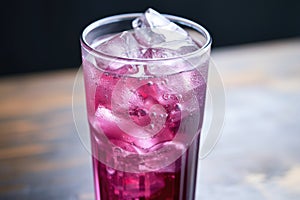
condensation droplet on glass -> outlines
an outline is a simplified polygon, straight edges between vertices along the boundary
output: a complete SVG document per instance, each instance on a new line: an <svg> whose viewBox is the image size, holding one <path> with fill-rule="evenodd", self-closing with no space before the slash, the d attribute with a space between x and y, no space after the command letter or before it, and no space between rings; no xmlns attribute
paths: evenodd
<svg viewBox="0 0 300 200"><path fill-rule="evenodd" d="M114 175L115 171L113 168L107 166L106 169L108 173L112 175L113 173Z"/></svg>
<svg viewBox="0 0 300 200"><path fill-rule="evenodd" d="M162 96L164 100L168 100L170 98L170 94L165 94L167 93L163 94L163 96Z"/></svg>
<svg viewBox="0 0 300 200"><path fill-rule="evenodd" d="M155 125L154 127L154 124L150 124L150 128L153 129L154 129Z"/></svg>
<svg viewBox="0 0 300 200"><path fill-rule="evenodd" d="M169 115L166 113L162 114L160 114L160 115L161 118L165 118Z"/></svg>
<svg viewBox="0 0 300 200"><path fill-rule="evenodd" d="M152 112L151 115L151 116L156 117L157 116L156 112Z"/></svg>
<svg viewBox="0 0 300 200"><path fill-rule="evenodd" d="M167 79L163 79L165 80L162 80L161 84L164 85L168 84L167 83Z"/></svg>
<svg viewBox="0 0 300 200"><path fill-rule="evenodd" d="M122 150L119 148L114 148L114 153L118 154L122 153Z"/></svg>
<svg viewBox="0 0 300 200"><path fill-rule="evenodd" d="M181 110L181 104L177 103L176 103L174 107L175 107L176 110Z"/></svg>

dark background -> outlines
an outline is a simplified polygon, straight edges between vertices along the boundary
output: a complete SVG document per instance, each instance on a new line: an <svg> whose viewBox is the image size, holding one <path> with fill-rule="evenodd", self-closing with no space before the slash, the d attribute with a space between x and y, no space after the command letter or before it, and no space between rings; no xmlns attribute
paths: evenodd
<svg viewBox="0 0 300 200"><path fill-rule="evenodd" d="M300 0L208 0L204 1L198 0L120 0L104 0L19 0L15 1L11 0L1 2L0 18L1 16L1 66L0 75L4 75L28 72L50 70L65 68L80 67L80 48L79 39L81 32L85 26L98 19L115 14L134 12L142 12L151 7L162 13L166 13L185 17L193 20L205 26L213 36L213 47L228 45L232 45L260 41L300 36Z"/></svg>

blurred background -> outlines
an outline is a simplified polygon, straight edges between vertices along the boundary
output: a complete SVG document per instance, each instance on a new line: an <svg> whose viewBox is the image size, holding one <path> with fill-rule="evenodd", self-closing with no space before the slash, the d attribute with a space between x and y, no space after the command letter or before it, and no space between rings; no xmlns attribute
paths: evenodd
<svg viewBox="0 0 300 200"><path fill-rule="evenodd" d="M80 49L79 38L82 31L87 25L94 21L107 16L123 13L138 12L144 12L149 6L162 13L173 14L191 19L205 26L213 36L213 47L240 44L300 36L300 1L296 0L253 0L249 1L231 0L208 0L210 1L190 0L166 0L162 1L154 0L149 1L133 0L126 1L74 0L18 0L14 1L6 1L2 3L0 15L1 15L1 61L0 76L23 73L69 68L78 68L80 64Z"/></svg>

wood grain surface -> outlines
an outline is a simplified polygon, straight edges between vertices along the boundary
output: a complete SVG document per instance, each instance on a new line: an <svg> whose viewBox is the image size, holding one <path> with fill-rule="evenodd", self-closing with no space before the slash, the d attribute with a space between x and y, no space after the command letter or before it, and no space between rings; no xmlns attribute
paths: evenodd
<svg viewBox="0 0 300 200"><path fill-rule="evenodd" d="M300 39L293 39L223 48L214 50L213 57L223 79L226 96L226 119L221 139L212 153L205 159L200 162L200 172L198 177L197 200L249 200L300 200L300 125L299 121L300 111ZM0 199L57 200L64 199L94 199L93 192L92 170L90 156L85 150L80 142L73 122L71 104L72 89L76 70L52 72L0 78Z"/></svg>
<svg viewBox="0 0 300 200"><path fill-rule="evenodd" d="M72 118L71 99L73 83L75 76L75 70L70 71L63 71L40 74L3 78L0 81L0 173L0 199L89 199L93 199L92 169L90 163L90 156L83 148L76 134Z"/></svg>
<svg viewBox="0 0 300 200"><path fill-rule="evenodd" d="M300 38L286 40L266 42L216 49L212 56L223 79L226 97L226 108L225 119L222 136L215 148L207 158L202 160L198 180L197 200L300 200L300 117Z"/></svg>

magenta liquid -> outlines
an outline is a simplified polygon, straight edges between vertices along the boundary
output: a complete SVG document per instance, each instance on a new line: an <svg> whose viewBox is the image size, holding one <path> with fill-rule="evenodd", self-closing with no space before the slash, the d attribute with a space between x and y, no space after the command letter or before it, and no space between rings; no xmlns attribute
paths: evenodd
<svg viewBox="0 0 300 200"><path fill-rule="evenodd" d="M93 160L95 187L97 199L106 200L122 200L129 199L152 200L168 200L191 199L194 195L195 191L197 163L197 147L199 144L197 140L189 150L177 160L168 167L174 169L174 171L166 170L166 172L162 169L156 172L136 173L123 172L116 170L110 171L105 164L103 164L94 158Z"/></svg>
<svg viewBox="0 0 300 200"><path fill-rule="evenodd" d="M151 76L140 78L128 76L129 72L138 74L139 67L133 70L131 66L124 65L116 70L110 70L106 67L105 72L97 69L103 67L100 60L95 62L89 61L83 62L84 70L88 115L90 125L93 159L94 176L96 199L101 200L185 200L193 199L195 194L199 142L203 116L206 87L205 81L207 73L207 65L192 70L160 77ZM151 163L162 162L154 156L150 161L145 158L145 166L140 166L140 157L133 156L129 153L141 155L161 149L166 146L163 157L167 159L172 157L177 152L182 152L176 159L165 166L154 170L148 170ZM192 137L188 148L184 148L185 138ZM135 172L129 172L121 169L129 169ZM173 142L178 134L177 143ZM146 167L146 171L139 167ZM144 135L148 137L139 137Z"/></svg>

